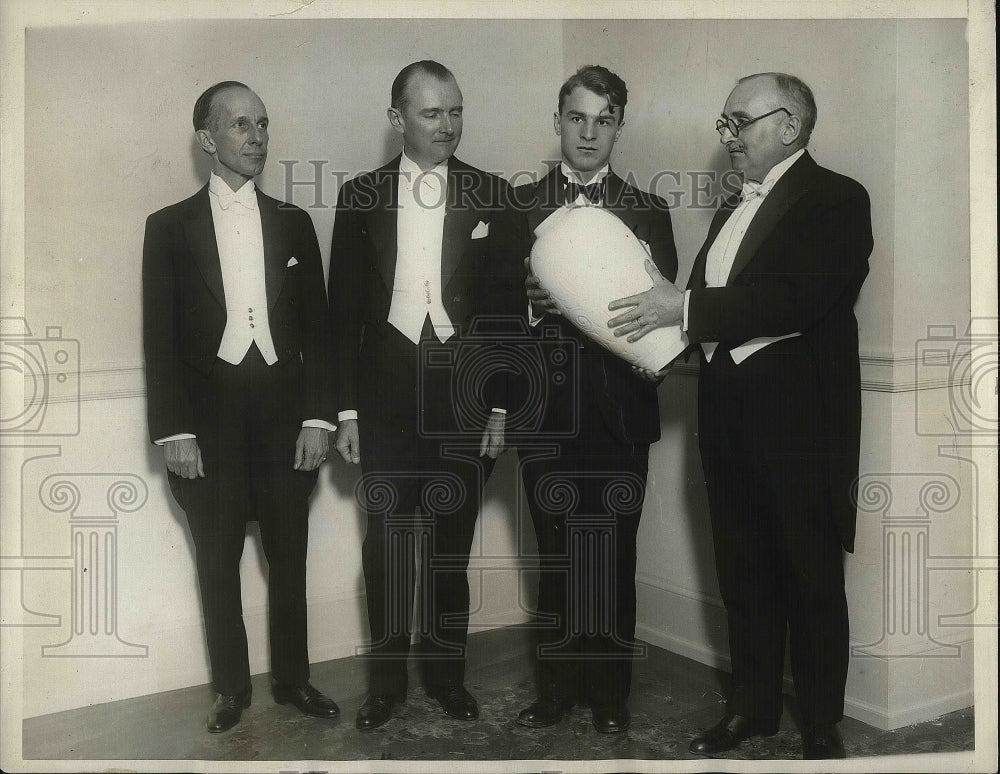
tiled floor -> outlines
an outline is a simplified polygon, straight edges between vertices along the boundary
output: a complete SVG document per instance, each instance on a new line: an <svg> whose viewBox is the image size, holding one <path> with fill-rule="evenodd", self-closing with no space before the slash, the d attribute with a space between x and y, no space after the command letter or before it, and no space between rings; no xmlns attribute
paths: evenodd
<svg viewBox="0 0 1000 774"><path fill-rule="evenodd" d="M23 728L23 759L270 761L436 760L453 761L514 760L576 761L626 759L657 760L704 760L687 752L690 739L721 716L726 676L714 669L652 646L635 668L631 700L632 726L626 734L604 735L593 730L589 709L578 707L557 726L533 731L513 722L518 710L532 701L533 688L525 638L520 630L508 629L472 635L466 685L480 701L481 719L470 723L448 719L420 687L414 687L394 719L372 733L362 734L353 729L354 714L366 695L363 667L356 658L313 664L312 682L339 702L343 715L332 722L303 717L291 706L277 706L270 697L267 674L253 678L254 700L239 726L225 734L209 735L203 723L214 696L206 685L24 720ZM846 717L840 726L851 758L895 754L969 751L974 746L974 716L971 708L911 727L885 732ZM789 697L778 735L749 741L723 757L742 760L799 759L801 755L793 698Z"/></svg>

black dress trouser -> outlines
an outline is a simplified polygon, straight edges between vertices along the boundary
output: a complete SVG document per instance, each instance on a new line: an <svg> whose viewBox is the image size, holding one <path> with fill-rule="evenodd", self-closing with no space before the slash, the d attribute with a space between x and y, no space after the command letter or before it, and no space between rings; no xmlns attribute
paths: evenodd
<svg viewBox="0 0 1000 774"><path fill-rule="evenodd" d="M623 705L629 696L633 661L644 652L635 643L636 611L636 541L646 488L649 444L624 442L609 431L606 419L596 402L599 387L589 382L583 371L602 373L586 362L577 377L550 393L546 417L534 444L524 442L518 449L522 479L538 546L539 566L535 660L540 698L571 699L605 705Z"/></svg>
<svg viewBox="0 0 1000 774"><path fill-rule="evenodd" d="M250 686L250 672L241 597L240 568L248 521L258 521L262 546L268 565L268 611L272 677L280 683L296 686L308 681L306 582L306 558L308 531L308 500L318 473L293 470L295 446L303 418L296 414L302 367L298 360L268 366L254 344L238 366L217 359L209 378L192 371L186 375L188 393L195 408L196 434L206 477L192 480L168 474L172 492L186 514L193 541L214 687L219 693L237 694Z"/></svg>
<svg viewBox="0 0 1000 774"><path fill-rule="evenodd" d="M728 352L720 348L710 363L703 364L699 386L699 439L709 498L719 586L727 610L732 670L731 712L770 721L780 718L786 634L790 642L790 658L797 697L806 723L837 723L842 717L849 658L849 623L844 581L843 552L832 514L824 425L818 401L820 386L799 338L776 342L736 366Z"/></svg>
<svg viewBox="0 0 1000 774"><path fill-rule="evenodd" d="M359 399L359 424L362 476L356 489L360 507L367 513L367 527L362 553L371 640L368 656L370 693L405 697L408 684L407 661L410 650L415 595L419 592L419 660L425 682L430 686L463 683L470 597L467 568L483 491L494 461L478 454L486 417L465 427L456 406L463 396L455 390L453 367L464 344L457 337L443 344L434 338L429 325L425 324L420 348L388 324L367 326L359 364L365 386Z"/></svg>

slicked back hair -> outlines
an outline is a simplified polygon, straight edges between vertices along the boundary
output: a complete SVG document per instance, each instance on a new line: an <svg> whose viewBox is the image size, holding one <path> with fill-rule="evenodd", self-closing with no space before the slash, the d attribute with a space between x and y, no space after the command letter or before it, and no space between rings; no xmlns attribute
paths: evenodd
<svg viewBox="0 0 1000 774"><path fill-rule="evenodd" d="M796 76L779 72L767 72L747 76L739 79L738 85L755 78L768 77L772 79L784 99L791 104L787 108L800 118L801 125L800 133L803 147L807 145L816 122L817 116L817 109L812 91L806 83Z"/></svg>
<svg viewBox="0 0 1000 774"><path fill-rule="evenodd" d="M564 102L575 88L582 87L607 99L610 109L619 108L618 123L623 123L627 98L627 88L623 79L603 66L597 65L586 65L578 69L561 87L558 98L558 110L561 115Z"/></svg>
<svg viewBox="0 0 1000 774"><path fill-rule="evenodd" d="M213 116L213 104L215 96L221 91L231 88L241 88L252 91L249 87L240 82L230 80L217 83L211 86L200 95L195 104L193 114L194 130L210 129Z"/></svg>
<svg viewBox="0 0 1000 774"><path fill-rule="evenodd" d="M434 60L421 60L412 63L403 68L397 75L393 82L391 89L391 107L400 110L406 105L406 91L410 83L417 75L424 74L442 81L455 80L454 76L448 68Z"/></svg>

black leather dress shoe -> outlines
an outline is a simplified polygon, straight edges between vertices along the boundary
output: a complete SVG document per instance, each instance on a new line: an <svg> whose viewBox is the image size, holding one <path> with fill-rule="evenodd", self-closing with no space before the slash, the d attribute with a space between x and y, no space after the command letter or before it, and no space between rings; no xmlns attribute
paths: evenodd
<svg viewBox="0 0 1000 774"><path fill-rule="evenodd" d="M689 751L696 754L709 755L726 751L737 747L742 741L755 736L771 736L778 732L778 721L767 721L751 718L736 714L726 714L721 721L702 735L694 739L689 746Z"/></svg>
<svg viewBox="0 0 1000 774"><path fill-rule="evenodd" d="M541 698L520 712L517 717L517 724L533 728L542 728L554 725L560 721L574 706L576 702L572 699L563 699Z"/></svg>
<svg viewBox="0 0 1000 774"><path fill-rule="evenodd" d="M821 725L806 729L803 733L803 760L840 759L847 758L841 735L836 725L833 725Z"/></svg>
<svg viewBox="0 0 1000 774"><path fill-rule="evenodd" d="M477 701L460 683L428 686L427 691L428 695L437 700L447 715L458 719L470 721L479 718L479 710Z"/></svg>
<svg viewBox="0 0 1000 774"><path fill-rule="evenodd" d="M220 733L228 730L238 724L241 719L243 709L250 706L252 689L248 687L245 691L234 695L218 694L207 719L207 730L211 733Z"/></svg>
<svg viewBox="0 0 1000 774"><path fill-rule="evenodd" d="M606 704L600 705L594 704L592 708L592 722L597 731L603 733L616 733L625 731L629 728L631 717L628 707L623 704Z"/></svg>
<svg viewBox="0 0 1000 774"><path fill-rule="evenodd" d="M334 718L340 714L339 708L333 700L308 683L301 686L291 687L275 683L273 687L274 700L281 705L290 703L307 715L324 718Z"/></svg>
<svg viewBox="0 0 1000 774"><path fill-rule="evenodd" d="M392 717L392 709L398 701L395 696L388 694L369 695L357 712L355 725L358 730L364 732L373 730L385 724Z"/></svg>

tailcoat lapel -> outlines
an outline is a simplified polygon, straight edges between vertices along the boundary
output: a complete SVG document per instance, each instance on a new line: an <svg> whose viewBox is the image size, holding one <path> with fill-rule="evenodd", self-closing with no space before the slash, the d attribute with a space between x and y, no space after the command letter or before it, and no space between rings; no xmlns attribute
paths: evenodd
<svg viewBox="0 0 1000 774"><path fill-rule="evenodd" d="M258 208L260 213L264 259L265 284L268 309L272 310L282 288L288 260L293 256L289 234L281 226L276 202L265 196L257 189Z"/></svg>
<svg viewBox="0 0 1000 774"><path fill-rule="evenodd" d="M464 255L467 242L479 219L479 210L472 205L475 199L470 196L479 193L478 180L476 190L469 191L468 181L461 179L460 175L470 168L454 158L448 162L447 199L442 236L441 261L442 289L446 286L456 271ZM394 286L398 247L398 182L400 156L377 172L374 182L374 199L377 204L368 211L367 224L369 234L374 243L378 270L387 288L391 290Z"/></svg>
<svg viewBox="0 0 1000 774"><path fill-rule="evenodd" d="M605 184L605 208L619 217L634 233L635 233L641 219L634 206L641 204L633 188L631 192L626 192L625 181L609 169Z"/></svg>
<svg viewBox="0 0 1000 774"><path fill-rule="evenodd" d="M530 231L533 235L539 225L551 214L562 206L565 194L561 183L559 166L556 166L550 170L535 187L532 201L528 203L527 219Z"/></svg>
<svg viewBox="0 0 1000 774"><path fill-rule="evenodd" d="M807 152L784 173L764 199L745 234L736 255L728 278L727 285L731 284L757 252L761 245L792 206L808 191L812 171L816 165Z"/></svg>
<svg viewBox="0 0 1000 774"><path fill-rule="evenodd" d="M375 247L377 267L387 288L391 291L393 287L397 256L398 181L400 156L394 161L376 172L374 183L374 206L369 209L367 218L369 233Z"/></svg>
<svg viewBox="0 0 1000 774"><path fill-rule="evenodd" d="M731 284L752 259L764 241L771 233L791 207L809 190L811 175L816 165L807 151L776 183L757 211L740 245L726 284ZM688 288L701 288L705 286L705 271L708 253L723 226L739 203L739 196L734 196L726 200L716 213L702 247L695 260L688 284Z"/></svg>
<svg viewBox="0 0 1000 774"><path fill-rule="evenodd" d="M739 197L735 196L725 200L713 217L707 236L694 262L688 284L688 288L705 288L705 273L708 253L722 227L731 215L739 201Z"/></svg>
<svg viewBox="0 0 1000 774"><path fill-rule="evenodd" d="M219 255L207 183L197 196L197 202L191 218L184 221L183 226L191 253L206 284L221 306L225 309L225 296Z"/></svg>
<svg viewBox="0 0 1000 774"><path fill-rule="evenodd" d="M475 200L469 196L479 194L479 185L470 191L468 181L461 178L462 174L471 174L466 166L452 157L448 162L446 211L443 226L441 257L441 288L445 288L459 266L471 234L479 220L479 211L471 205Z"/></svg>
<svg viewBox="0 0 1000 774"><path fill-rule="evenodd" d="M442 239L441 258L441 287L445 288L457 268L463 253L463 247L473 227L466 228L468 215L451 210L450 204L444 218Z"/></svg>
<svg viewBox="0 0 1000 774"><path fill-rule="evenodd" d="M621 217L622 213L632 211L623 200L625 182L619 177L610 168L605 179L605 194L604 203L607 209L613 211Z"/></svg>

